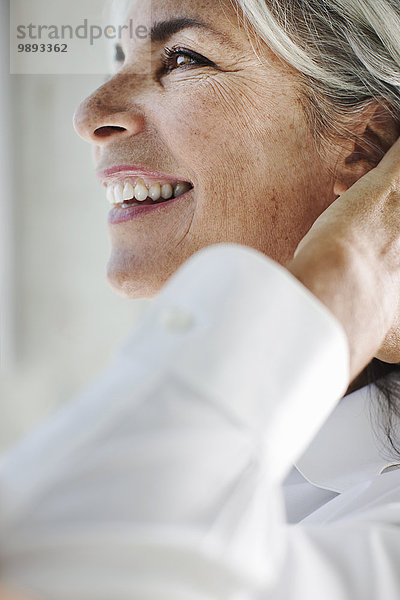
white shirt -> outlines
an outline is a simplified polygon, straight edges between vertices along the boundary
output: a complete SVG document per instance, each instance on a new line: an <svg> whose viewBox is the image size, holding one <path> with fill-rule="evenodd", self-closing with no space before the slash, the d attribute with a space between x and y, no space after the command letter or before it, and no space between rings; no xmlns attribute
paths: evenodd
<svg viewBox="0 0 400 600"><path fill-rule="evenodd" d="M383 439L376 438L368 414L368 393L376 394L375 386L366 387L340 400L348 385L348 345L342 328L326 308L286 270L253 249L223 243L200 251L182 266L153 301L108 370L74 401L8 454L0 470L0 580L44 600L332 600L399 600L400 588L400 470L390 470L393 459L383 456Z"/></svg>

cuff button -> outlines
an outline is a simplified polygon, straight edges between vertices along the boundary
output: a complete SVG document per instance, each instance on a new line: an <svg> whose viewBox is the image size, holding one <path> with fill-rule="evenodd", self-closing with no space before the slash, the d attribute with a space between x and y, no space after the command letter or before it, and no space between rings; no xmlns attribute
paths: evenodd
<svg viewBox="0 0 400 600"><path fill-rule="evenodd" d="M167 307L162 310L161 315L161 323L163 327L170 331L175 332L184 332L190 330L194 325L194 316L190 313L181 308L177 307Z"/></svg>

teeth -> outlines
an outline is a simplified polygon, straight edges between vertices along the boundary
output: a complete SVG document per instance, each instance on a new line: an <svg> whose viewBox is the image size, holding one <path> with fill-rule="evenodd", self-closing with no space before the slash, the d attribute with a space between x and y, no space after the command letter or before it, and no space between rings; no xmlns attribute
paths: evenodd
<svg viewBox="0 0 400 600"><path fill-rule="evenodd" d="M114 191L115 203L122 203L123 201L123 186L120 184L118 184L114 186Z"/></svg>
<svg viewBox="0 0 400 600"><path fill-rule="evenodd" d="M107 191L107 200L108 200L110 204L115 204L114 187L112 186L108 186Z"/></svg>
<svg viewBox="0 0 400 600"><path fill-rule="evenodd" d="M180 196L181 195L182 195L191 189L191 188L190 184L184 183L179 183L175 186L174 191L174 196L175 198Z"/></svg>
<svg viewBox="0 0 400 600"><path fill-rule="evenodd" d="M162 198L166 200L171 198L173 195L173 188L171 184L167 183L168 184L164 184L161 189L161 194Z"/></svg>
<svg viewBox="0 0 400 600"><path fill-rule="evenodd" d="M153 201L157 201L160 199L161 195L161 187L160 183L152 184L149 190L149 196Z"/></svg>
<svg viewBox="0 0 400 600"><path fill-rule="evenodd" d="M124 208L132 205L125 202L135 200L141 203L149 198L157 203L160 199L167 200L171 199L172 197L177 198L191 189L191 185L183 182L179 183L174 186L169 183L162 184L158 182L154 183L148 188L145 184L143 179L139 178L135 185L129 180L122 183L112 183L108 185L106 195L110 204L115 205L122 205Z"/></svg>
<svg viewBox="0 0 400 600"><path fill-rule="evenodd" d="M123 200L130 200L134 198L135 194L135 190L133 186L130 182L127 182L124 187L123 192Z"/></svg>
<svg viewBox="0 0 400 600"><path fill-rule="evenodd" d="M139 179L135 187L135 197L137 201L141 202L146 200L148 196L148 190L144 183L143 179Z"/></svg>

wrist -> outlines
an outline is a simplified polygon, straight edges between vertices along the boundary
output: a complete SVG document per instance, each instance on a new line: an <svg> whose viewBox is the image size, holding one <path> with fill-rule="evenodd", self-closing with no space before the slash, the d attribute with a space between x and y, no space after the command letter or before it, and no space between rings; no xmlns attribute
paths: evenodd
<svg viewBox="0 0 400 600"><path fill-rule="evenodd" d="M350 358L350 373L351 379L357 376L376 354L384 339L387 327L379 301L381 294L379 288L379 279L373 276L375 272L371 267L370 258L358 252L345 241L337 239L324 239L324 244L313 240L302 246L296 256L287 266L288 270L322 302L341 324L348 339Z"/></svg>

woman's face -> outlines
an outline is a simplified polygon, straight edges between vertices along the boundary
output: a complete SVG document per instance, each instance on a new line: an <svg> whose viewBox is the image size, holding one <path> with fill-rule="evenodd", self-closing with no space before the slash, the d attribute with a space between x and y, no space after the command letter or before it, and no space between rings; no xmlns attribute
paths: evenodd
<svg viewBox="0 0 400 600"><path fill-rule="evenodd" d="M258 48L262 61L255 54L257 39L247 33L228 0L225 4L214 0L132 0L126 18L126 24L132 23L135 36L124 35L116 56L121 58L115 75L81 103L73 121L79 134L93 144L96 168L101 181L121 193L126 183L136 184L139 175L133 169L139 168L162 174L142 178L148 187L159 182L188 182L194 187L181 197L146 207L112 209L109 220L111 251L108 267L108 277L114 289L129 297L151 297L188 257L206 245L224 242L234 242L254 247L282 264L291 259L298 243L318 216L335 199L332 180L318 155L302 109L296 74L261 43ZM165 36L155 30L153 42L138 25L149 28L156 23L179 18L190 18L206 23L210 28L190 26ZM170 69L163 67L162 55L166 46L194 54L194 59L178 53L169 60ZM133 191L128 185L125 189L128 197Z"/></svg>

